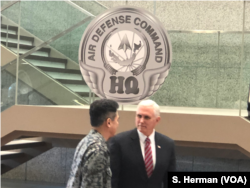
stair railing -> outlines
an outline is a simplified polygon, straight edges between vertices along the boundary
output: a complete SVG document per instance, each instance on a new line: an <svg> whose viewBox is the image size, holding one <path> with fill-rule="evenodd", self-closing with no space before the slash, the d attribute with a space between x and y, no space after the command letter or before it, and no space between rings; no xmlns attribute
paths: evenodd
<svg viewBox="0 0 250 188"><path fill-rule="evenodd" d="M17 1L11 2L10 3L5 5L1 7L1 12L5 10L6 9L7 9L16 3L20 1L21 0Z"/></svg>
<svg viewBox="0 0 250 188"><path fill-rule="evenodd" d="M73 7L77 9L87 15L89 16L86 18L74 25L60 33L44 42L36 46L20 56L18 59L20 62L24 60L24 58L28 56L37 51L43 47L47 46L52 42L65 35L73 30L89 21L94 17L95 17L94 15L83 9L77 5L68 0L65 0L65 2L69 4ZM17 2L12 2L7 5L3 6L1 10L2 11L7 9L13 5L18 2L21 3L20 1L15 1ZM90 102L94 100L94 94L92 97L92 93L90 90L89 94L89 98ZM8 35L9 25L7 25L7 30L6 43L7 48L8 46ZM19 40L20 32L18 32L18 48L19 46ZM10 20L3 15L2 15L4 18ZM13 25L18 25L13 22L12 21ZM30 33L34 38L38 38L36 37ZM71 60L71 62L73 62L78 65L78 64L70 59ZM62 55L68 59L69 59L69 58L64 55ZM30 64L29 62L25 61L26 63ZM82 103L78 102L76 103L80 104ZM58 84L59 84L61 85L62 84L58 82ZM47 77L50 77L48 74ZM54 48L52 47L48 46L51 48ZM33 67L36 67L34 66L30 65ZM56 80L53 81L57 82ZM64 88L68 89L67 87ZM61 54L60 51L59 53ZM38 69L40 68L35 68ZM17 68L18 69L18 65ZM18 74L18 70L17 71ZM53 79L52 77L51 79ZM77 95L76 93L75 95ZM83 100L85 100L84 98ZM19 56L19 53L18 54Z"/></svg>

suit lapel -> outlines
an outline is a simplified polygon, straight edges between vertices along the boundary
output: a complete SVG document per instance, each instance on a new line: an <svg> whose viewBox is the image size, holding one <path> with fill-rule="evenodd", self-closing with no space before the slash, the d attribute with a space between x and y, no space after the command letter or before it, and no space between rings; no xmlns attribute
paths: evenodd
<svg viewBox="0 0 250 188"><path fill-rule="evenodd" d="M152 176L149 178L153 178L156 174L157 176L157 171L160 166L162 158L161 155L162 157L162 151L160 139L156 131L155 134L155 142L156 158L156 162L154 170Z"/></svg>
<svg viewBox="0 0 250 188"><path fill-rule="evenodd" d="M131 133L132 148L132 152L135 157L136 165L137 165L139 170L141 171L141 175L142 175L147 178L147 175L144 162L142 154L141 149L139 138L137 131L137 129L134 129Z"/></svg>

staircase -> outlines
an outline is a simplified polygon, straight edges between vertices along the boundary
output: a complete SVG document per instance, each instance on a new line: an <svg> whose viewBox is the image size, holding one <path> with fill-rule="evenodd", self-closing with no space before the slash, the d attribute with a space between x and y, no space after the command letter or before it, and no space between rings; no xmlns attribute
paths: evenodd
<svg viewBox="0 0 250 188"><path fill-rule="evenodd" d="M25 58L25 61L31 64L46 74L50 77L66 87L70 90L74 92L79 96L85 99L85 101L89 101L89 89L82 77L80 70L73 69L67 68L68 59L60 58L51 56L51 48L46 47L38 50L33 53ZM52 143L48 141L43 141L43 138L20 138L12 141L1 147L1 175L11 170L37 156L53 148ZM18 41L18 28L14 26L8 26L4 24L1 24L1 44L13 52L17 53ZM35 47L34 43L35 39L33 37L25 36L20 36L19 53L21 55L27 52ZM5 69L3 67L2 71ZM36 77L39 79L39 76Z"/></svg>
<svg viewBox="0 0 250 188"><path fill-rule="evenodd" d="M77 96L77 100L85 99L79 102L75 102L79 104L86 104L94 98L90 99L91 94L98 99L98 97L91 93L82 76L79 68L75 62L72 67L72 61L66 57L56 50L50 47L43 47L26 57L24 60L35 67L55 82L52 87L56 85L65 86L60 88L59 94L50 92L54 94L56 97L68 89L68 93L72 95L65 95L66 97L74 95ZM49 141L43 141L44 138L21 138L12 141L1 147L1 175L48 150L55 146ZM9 20L7 22L3 22L3 18L1 16L1 44L16 54L18 51L18 27ZM41 40L22 28L19 42L19 55L24 54L34 48ZM27 74L32 74L32 79L41 79L40 74L36 76L37 72L35 69L28 69ZM15 76L15 65L11 65L11 69L6 71ZM40 83L42 87L50 81L46 80ZM58 105L63 105L59 101L54 103ZM61 102L65 98L61 97ZM58 92L57 88L53 89ZM25 32L25 36L21 35ZM2 68L3 71L6 68ZM5 18L5 20L9 18ZM28 84L24 82L24 84Z"/></svg>
<svg viewBox="0 0 250 188"><path fill-rule="evenodd" d="M20 139L14 140L5 145L1 147L1 174L3 174L16 167L35 157L48 150L52 148L52 144L41 141L41 138L32 138L32 140L26 139Z"/></svg>
<svg viewBox="0 0 250 188"><path fill-rule="evenodd" d="M79 96L85 98L88 102L89 93L89 89L84 80L79 69L78 70L72 69L68 69L67 66L68 60L66 59L52 57L50 56L51 48L42 48L37 51L26 57L25 60L32 64L44 72L55 80L62 84L72 91L79 95ZM18 28L14 26L9 26L7 31L7 26L1 23L1 43L9 49L16 53L17 53L18 33ZM34 38L25 36L20 36L19 55L23 54L34 48Z"/></svg>

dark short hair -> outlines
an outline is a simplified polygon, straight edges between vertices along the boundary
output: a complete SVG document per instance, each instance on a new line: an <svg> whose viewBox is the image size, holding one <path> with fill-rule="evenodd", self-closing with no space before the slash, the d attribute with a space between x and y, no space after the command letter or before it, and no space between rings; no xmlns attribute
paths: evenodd
<svg viewBox="0 0 250 188"><path fill-rule="evenodd" d="M104 123L104 121L108 119L109 117L113 121L116 116L117 108L118 110L119 106L117 102L109 99L101 99L93 102L90 106L90 110L89 110L91 125L94 127L98 127Z"/></svg>

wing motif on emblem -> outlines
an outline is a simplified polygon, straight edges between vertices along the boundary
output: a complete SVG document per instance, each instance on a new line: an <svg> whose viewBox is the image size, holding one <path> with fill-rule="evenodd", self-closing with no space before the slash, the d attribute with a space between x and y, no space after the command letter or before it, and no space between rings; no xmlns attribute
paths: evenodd
<svg viewBox="0 0 250 188"><path fill-rule="evenodd" d="M92 91L96 94L100 96L102 96L102 98L106 98L104 93L103 90L103 83L105 74L103 70L95 67L92 67L83 63L84 62L80 61L80 69L85 81Z"/></svg>
<svg viewBox="0 0 250 188"><path fill-rule="evenodd" d="M163 83L169 72L171 63L170 65L170 62L168 65L163 68L153 69L147 70L143 73L144 89L144 90L141 96L140 100L141 100L152 95L154 92L158 90L158 89Z"/></svg>

